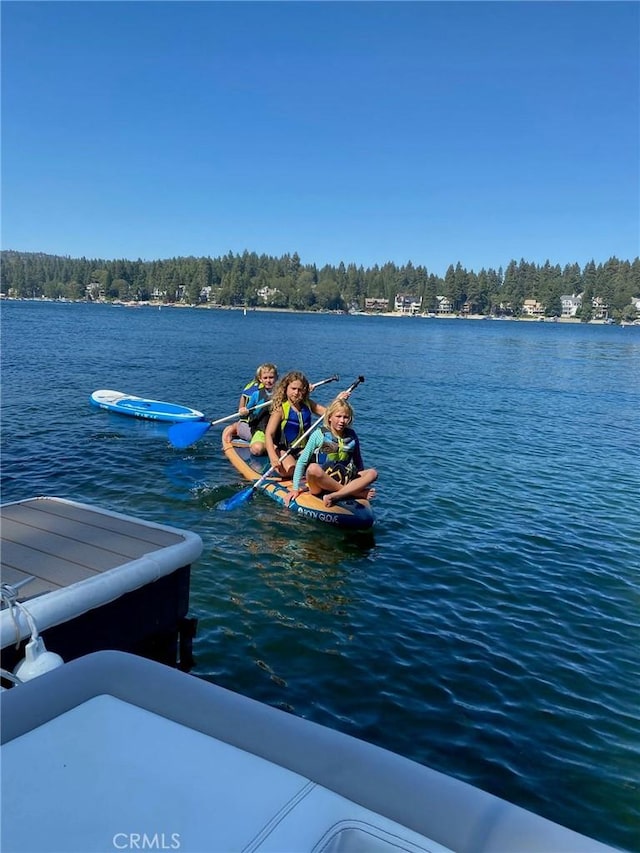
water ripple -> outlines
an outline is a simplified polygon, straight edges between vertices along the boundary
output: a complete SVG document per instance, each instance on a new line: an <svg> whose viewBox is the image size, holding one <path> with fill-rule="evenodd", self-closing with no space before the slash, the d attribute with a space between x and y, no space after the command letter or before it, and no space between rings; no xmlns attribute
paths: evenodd
<svg viewBox="0 0 640 853"><path fill-rule="evenodd" d="M199 532L204 553L192 570L192 611L198 618L196 674L248 695L395 750L617 846L640 851L638 688L640 681L640 553L639 518L640 334L603 327L268 315L207 311L120 311L106 306L3 305L3 500L54 493ZM242 486L224 458L215 429L186 452L169 447L166 426L108 415L87 405L90 391L106 386L195 406L213 417L231 413L247 376L267 357L286 369L293 353L310 377L367 375L352 398L366 462L380 470L375 529L357 536L303 522L260 495L236 512L218 513L215 506ZM329 334L350 342L337 360L316 342Z"/></svg>

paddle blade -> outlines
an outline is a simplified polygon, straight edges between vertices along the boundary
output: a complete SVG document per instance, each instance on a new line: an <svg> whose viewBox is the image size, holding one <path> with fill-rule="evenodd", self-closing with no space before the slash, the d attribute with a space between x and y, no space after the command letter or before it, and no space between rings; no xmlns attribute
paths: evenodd
<svg viewBox="0 0 640 853"><path fill-rule="evenodd" d="M180 449L184 449L199 440L209 429L211 425L208 421L191 421L187 422L175 424L169 428L168 435L169 440L172 446Z"/></svg>
<svg viewBox="0 0 640 853"><path fill-rule="evenodd" d="M218 503L216 509L223 511L227 511L234 510L248 501L253 496L254 490L253 486L251 486L239 492L229 498Z"/></svg>

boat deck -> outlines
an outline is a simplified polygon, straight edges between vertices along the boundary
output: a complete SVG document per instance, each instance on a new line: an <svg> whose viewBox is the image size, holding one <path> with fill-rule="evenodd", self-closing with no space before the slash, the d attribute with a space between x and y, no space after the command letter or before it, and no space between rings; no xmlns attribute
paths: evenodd
<svg viewBox="0 0 640 853"><path fill-rule="evenodd" d="M231 692L216 685L147 660L110 652L102 652L75 661L0 695L2 744L2 844L14 853L101 853L106 850L159 849L195 853L284 853L552 853L615 853L612 849L460 781L359 740ZM43 795L36 798L37 819L33 819L35 779ZM69 821L70 806L81 819Z"/></svg>
<svg viewBox="0 0 640 853"><path fill-rule="evenodd" d="M148 554L184 542L184 535L162 528L57 498L36 498L0 507L1 536L2 582L18 588L18 600L23 601L91 578Z"/></svg>
<svg viewBox="0 0 640 853"><path fill-rule="evenodd" d="M131 651L155 622L159 631L185 617L188 604L190 565L202 552L201 538L191 532L136 519L104 509L56 497L37 497L0 507L2 580L3 593L26 605L49 649L62 655L66 660L105 647L115 633L115 621L125 618L130 625L129 638ZM13 665L15 641L28 639L31 634L27 618L16 608L11 609L5 605L0 613L0 645L5 669ZM61 649L49 645L48 630L56 632ZM74 627L75 636L71 637L71 622L85 619ZM59 636L66 624L67 636Z"/></svg>

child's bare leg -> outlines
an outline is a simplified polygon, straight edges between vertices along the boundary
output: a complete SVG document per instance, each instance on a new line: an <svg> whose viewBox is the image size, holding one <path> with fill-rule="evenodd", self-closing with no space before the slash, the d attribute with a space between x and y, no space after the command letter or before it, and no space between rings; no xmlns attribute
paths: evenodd
<svg viewBox="0 0 640 853"><path fill-rule="evenodd" d="M256 430L250 437L250 453L254 456L260 456L266 453L266 438L264 432L261 430Z"/></svg>
<svg viewBox="0 0 640 853"><path fill-rule="evenodd" d="M243 440L247 441L251 441L251 431L248 424L243 421L239 421L234 425L236 426L235 433L237 437Z"/></svg>
<svg viewBox="0 0 640 853"><path fill-rule="evenodd" d="M366 469L358 474L358 476L337 490L333 489L323 497L323 503L328 507L332 506L335 502L348 498L348 497L357 498L373 496L370 492L376 493L368 487L377 479L377 471L374 469Z"/></svg>
<svg viewBox="0 0 640 853"><path fill-rule="evenodd" d="M317 496L325 492L335 492L341 488L340 484L334 479L328 475L320 465L316 463L312 463L308 467L305 475L308 488L311 493Z"/></svg>
<svg viewBox="0 0 640 853"><path fill-rule="evenodd" d="M292 456L288 456L283 460L282 460L279 466L279 471L282 477L286 479L291 477L295 468L296 460Z"/></svg>

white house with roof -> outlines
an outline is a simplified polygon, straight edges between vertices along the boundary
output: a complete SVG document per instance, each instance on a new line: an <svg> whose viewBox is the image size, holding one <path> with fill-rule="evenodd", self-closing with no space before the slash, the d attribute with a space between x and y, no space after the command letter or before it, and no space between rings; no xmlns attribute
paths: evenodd
<svg viewBox="0 0 640 853"><path fill-rule="evenodd" d="M422 305L422 297L418 297L414 295L405 293L396 294L394 305L394 310L403 314L409 314L413 315L419 313Z"/></svg>
<svg viewBox="0 0 640 853"><path fill-rule="evenodd" d="M270 299L276 295L279 292L277 288L273 288L265 286L257 290L257 295L264 303L268 303Z"/></svg>
<svg viewBox="0 0 640 853"><path fill-rule="evenodd" d="M437 307L437 315L448 315L453 313L453 305L451 301L448 297L441 295L436 295Z"/></svg>
<svg viewBox="0 0 640 853"><path fill-rule="evenodd" d="M561 316L569 318L575 317L582 304L582 294L577 295L573 294L574 295L561 295L561 303L562 307Z"/></svg>
<svg viewBox="0 0 640 853"><path fill-rule="evenodd" d="M597 296L592 299L593 319L607 319L608 317L609 306L602 297Z"/></svg>

